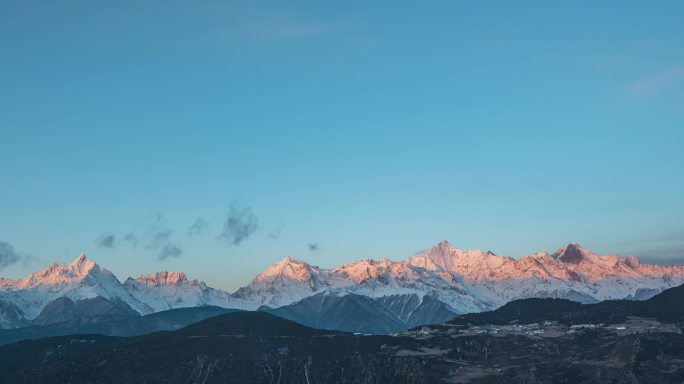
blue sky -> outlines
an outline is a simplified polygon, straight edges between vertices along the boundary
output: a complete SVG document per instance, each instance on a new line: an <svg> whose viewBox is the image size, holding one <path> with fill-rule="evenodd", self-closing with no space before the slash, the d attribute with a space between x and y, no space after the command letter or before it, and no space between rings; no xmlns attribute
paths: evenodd
<svg viewBox="0 0 684 384"><path fill-rule="evenodd" d="M472 2L204 2L138 2L75 1L67 3L0 0L0 239L26 257L0 271L1 276L18 277L54 261L67 262L83 251L120 277L166 269L182 270L213 285L233 290L271 263L289 255L326 268L363 258L403 259L445 238L459 248L480 248L515 257L537 251L551 251L573 240L599 252L632 254L663 263L684 259L684 132L684 4L678 1ZM247 236L238 245L219 237L233 205L233 219L253 221ZM189 236L187 230L197 219L206 224L200 234ZM160 261L164 243L180 251ZM115 236L111 248L100 244L104 234ZM137 245L122 238L133 232Z"/></svg>

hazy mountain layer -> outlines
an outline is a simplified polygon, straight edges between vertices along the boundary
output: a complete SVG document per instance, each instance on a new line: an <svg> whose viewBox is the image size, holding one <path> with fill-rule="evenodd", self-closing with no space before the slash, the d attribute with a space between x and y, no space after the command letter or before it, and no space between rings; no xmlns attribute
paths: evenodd
<svg viewBox="0 0 684 384"><path fill-rule="evenodd" d="M175 330L208 318L223 314L238 311L219 307L203 306L205 307L182 308L164 311L142 316L134 312L122 313L92 313L88 314L71 312L71 317L64 316L70 311L62 311L46 325L41 325L35 322L31 322L20 328L10 329L0 329L0 345L6 344L22 340L76 334L96 334L112 336L131 336L147 334L159 331ZM85 307L107 307L108 305L101 303L93 303L94 298L66 305L84 308ZM47 318L47 313L41 313L40 317ZM45 308L52 313L55 308Z"/></svg>

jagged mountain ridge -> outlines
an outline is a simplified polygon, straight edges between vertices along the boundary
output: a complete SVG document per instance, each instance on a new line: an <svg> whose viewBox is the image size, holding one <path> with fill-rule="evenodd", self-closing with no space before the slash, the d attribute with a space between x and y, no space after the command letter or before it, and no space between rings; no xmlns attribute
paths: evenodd
<svg viewBox="0 0 684 384"><path fill-rule="evenodd" d="M135 279L129 277L123 284L124 288L134 297L141 302L145 303L155 312L178 308L191 307L205 305L234 308L240 304L226 291L209 287L202 281L188 279L185 273L163 271L155 274L146 276L142 275Z"/></svg>
<svg viewBox="0 0 684 384"><path fill-rule="evenodd" d="M641 264L636 257L600 256L573 243L551 254L543 252L515 259L477 250L464 251L453 247L446 240L427 251L400 261L365 259L330 269L323 269L289 257L270 266L233 294L209 287L204 282L188 279L184 273L166 271L121 282L110 272L82 255L69 265L54 264L44 270L32 273L20 280L0 279L0 326L7 328L21 326L24 320L32 320L51 302L63 296L74 301L99 297L118 303L123 303L142 315L169 309L207 305L250 310L298 305L303 300L321 294L340 297L352 294L371 299L408 327L418 325L415 319L430 319L437 315L412 313L419 308L435 308L433 304L420 306L426 296L453 314L478 312L495 309L512 300L534 297L566 298L587 303L610 299L646 299L661 291L684 283L684 267ZM410 306L391 304L391 297L405 297ZM315 314L322 317L332 316L332 312ZM283 312L297 313L302 316L299 308Z"/></svg>
<svg viewBox="0 0 684 384"><path fill-rule="evenodd" d="M341 296L330 294L324 292L303 299L295 303L272 309L261 309L283 318L317 329L336 330L358 333L371 334L391 334L420 325L429 324L439 324L454 318L457 314L451 311L447 305L429 295L420 297L416 294L406 294L386 296L379 298L372 298L355 294L349 294Z"/></svg>
<svg viewBox="0 0 684 384"><path fill-rule="evenodd" d="M600 256L573 243L553 253L538 253L516 259L478 250L463 251L453 247L447 242L441 242L431 249L401 261L366 259L331 269L321 269L292 258L287 258L273 265L233 295L254 306L264 305L276 308L322 292L342 295L351 293L376 298L400 294L433 295L450 306L457 313L477 312L494 309L512 300L531 297L547 297L566 298L587 303L610 299L646 299L663 290L684 283L684 267L641 264L636 257Z"/></svg>

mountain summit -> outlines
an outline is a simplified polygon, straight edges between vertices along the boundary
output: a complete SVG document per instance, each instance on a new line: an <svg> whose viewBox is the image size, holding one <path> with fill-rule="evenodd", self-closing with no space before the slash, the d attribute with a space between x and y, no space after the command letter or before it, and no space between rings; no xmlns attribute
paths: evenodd
<svg viewBox="0 0 684 384"><path fill-rule="evenodd" d="M76 258L70 265L71 269L81 274L85 274L93 268L96 264L87 258L85 253L81 253L78 258Z"/></svg>
<svg viewBox="0 0 684 384"><path fill-rule="evenodd" d="M252 281L253 284L257 284L264 281L277 279L284 280L309 281L314 277L312 276L316 274L320 271L317 267L313 267L305 262L289 256L266 268L266 269L255 277Z"/></svg>
<svg viewBox="0 0 684 384"><path fill-rule="evenodd" d="M574 264L578 264L584 261L589 261L590 258L597 256L590 251L582 247L576 243L570 243L565 248L561 248L552 255L554 258L565 263Z"/></svg>
<svg viewBox="0 0 684 384"><path fill-rule="evenodd" d="M58 298L65 297L75 301L98 297L102 297L112 301L123 302L139 313L148 313L152 312L151 308L137 300L127 291L114 274L90 260L83 253L69 265L54 263L47 268L30 274L23 279L13 282L0 288L0 300L6 300L12 303L22 310L27 319L32 319L40 313L46 305Z"/></svg>

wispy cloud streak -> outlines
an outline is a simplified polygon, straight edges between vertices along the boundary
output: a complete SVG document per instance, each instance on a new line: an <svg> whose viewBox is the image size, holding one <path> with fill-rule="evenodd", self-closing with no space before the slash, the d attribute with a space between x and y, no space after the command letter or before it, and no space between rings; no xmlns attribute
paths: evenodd
<svg viewBox="0 0 684 384"><path fill-rule="evenodd" d="M624 91L628 94L634 96L648 96L660 94L684 82L684 65L678 65L661 70L631 83L624 87Z"/></svg>
<svg viewBox="0 0 684 384"><path fill-rule="evenodd" d="M4 241L0 241L0 270L1 270L11 265L15 264L25 258L26 256L16 251L12 245Z"/></svg>
<svg viewBox="0 0 684 384"><path fill-rule="evenodd" d="M108 233L104 233L97 239L97 243L100 248L106 248L111 249L115 248L116 244L116 236L112 234Z"/></svg>
<svg viewBox="0 0 684 384"><path fill-rule="evenodd" d="M191 237L201 235L206 232L209 228L209 224L208 221L203 218L197 218L193 224L188 228L188 236Z"/></svg>

